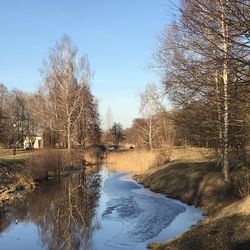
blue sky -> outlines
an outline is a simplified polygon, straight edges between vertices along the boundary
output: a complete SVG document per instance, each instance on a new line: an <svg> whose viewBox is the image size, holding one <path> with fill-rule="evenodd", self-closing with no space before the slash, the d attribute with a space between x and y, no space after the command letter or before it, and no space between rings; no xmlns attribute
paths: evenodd
<svg viewBox="0 0 250 250"><path fill-rule="evenodd" d="M176 18L177 9L167 0L21 0L0 0L0 82L4 83L9 89L16 88L27 91L35 91L42 80L38 69L41 69L43 60L47 59L49 48L54 46L64 33L70 36L75 46L81 51L88 55L91 67L94 74L92 81L92 92L99 99L101 116L105 128L105 117L107 109L110 105L113 116L113 121L121 122L125 128L131 125L132 119L139 116L139 101L137 96L138 92L143 90L146 84L158 81L157 76L148 70L147 65L153 61L152 56L157 44L157 35L172 19ZM178 4L179 0L172 0L173 3Z"/></svg>

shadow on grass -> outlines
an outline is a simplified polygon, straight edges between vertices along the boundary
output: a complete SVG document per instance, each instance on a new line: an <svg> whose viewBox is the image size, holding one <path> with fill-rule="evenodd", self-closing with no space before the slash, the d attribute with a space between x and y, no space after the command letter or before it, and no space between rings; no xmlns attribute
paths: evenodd
<svg viewBox="0 0 250 250"><path fill-rule="evenodd" d="M215 166L217 163L205 162L172 162L164 168L157 169L150 173L151 174L140 175L136 177L137 180L153 190L157 192L165 193L169 197L177 199L196 206L200 206L211 211L223 204L221 203L229 203L232 198L233 194L229 186L224 181L221 169Z"/></svg>

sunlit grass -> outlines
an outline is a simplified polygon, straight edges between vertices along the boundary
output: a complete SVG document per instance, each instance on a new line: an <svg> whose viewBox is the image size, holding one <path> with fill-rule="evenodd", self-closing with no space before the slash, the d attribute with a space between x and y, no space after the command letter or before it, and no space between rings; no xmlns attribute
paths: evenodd
<svg viewBox="0 0 250 250"><path fill-rule="evenodd" d="M5 159L22 159L28 157L33 151L21 149L17 149L16 151L16 155L13 155L13 149L0 149L0 158Z"/></svg>
<svg viewBox="0 0 250 250"><path fill-rule="evenodd" d="M153 151L139 150L141 151L133 150L135 151L116 152L112 153L108 153L106 160L106 162L110 170L117 171L134 172L132 173L145 171L151 168L154 164L156 159L157 153L157 151Z"/></svg>
<svg viewBox="0 0 250 250"><path fill-rule="evenodd" d="M149 150L138 150L130 151L114 152L108 153L106 158L106 162L109 168L114 171L123 171L136 173L139 172L143 172L153 168L162 166L171 161L203 162L207 162L209 160L215 159L215 153L212 149L189 147L174 147L172 148L162 148L162 149L147 151Z"/></svg>

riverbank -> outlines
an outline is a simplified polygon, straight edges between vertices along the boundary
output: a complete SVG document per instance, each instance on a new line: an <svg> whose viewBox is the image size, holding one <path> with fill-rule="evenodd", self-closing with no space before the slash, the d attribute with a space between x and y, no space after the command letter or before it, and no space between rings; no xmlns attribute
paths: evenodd
<svg viewBox="0 0 250 250"><path fill-rule="evenodd" d="M78 169L84 168L93 164L94 164L93 159L89 157L88 161L84 160L82 154L77 151L71 151L70 153L64 150L41 150L39 151L27 152L18 154L14 156L10 154L6 154L0 158L0 215L7 210L11 203L18 199L22 199L24 194L33 190L42 182L47 180L49 178L54 178L61 175L66 175ZM93 171L90 168L85 171Z"/></svg>
<svg viewBox="0 0 250 250"><path fill-rule="evenodd" d="M32 188L32 184L27 181L24 182L24 179L21 173L22 173L23 168L24 164L24 160L17 160L13 159L11 160L1 159L0 162L0 214L6 209L8 204L12 202L14 199L18 199L20 198L20 194L16 195L13 194L17 191L20 190L21 186L19 185L24 185L23 188Z"/></svg>
<svg viewBox="0 0 250 250"><path fill-rule="evenodd" d="M173 161L159 168L151 169L143 173L138 174L134 176L135 180L154 191L165 194L169 197L177 199L189 204L202 208L207 217L188 231L177 238L169 242L161 244L157 243L149 245L151 249L156 249L160 250L167 249L221 249L250 249L250 198L248 197L239 201L236 190L232 186L225 183L220 168L216 166L216 163L212 162L178 161Z"/></svg>
<svg viewBox="0 0 250 250"><path fill-rule="evenodd" d="M161 195L150 191L132 180L130 174L110 170L108 166L102 165L100 170L91 175L83 175L81 170L58 180L52 179L42 183L32 192L25 195L25 199L13 205L2 217L0 223L0 241L1 249L15 249L15 245L22 249L61 249L65 247L74 249L77 244L84 249L99 249L106 250L115 249L140 250L145 249L150 242L166 239L170 239L185 231L202 217L202 212L198 209L186 205L175 200L168 199ZM23 235L29 234L28 238Z"/></svg>
<svg viewBox="0 0 250 250"><path fill-rule="evenodd" d="M173 161L162 167L151 169L143 173L134 176L135 180L155 192L166 194L168 197L180 200L187 204L202 208L203 211L207 214L212 213L221 208L231 203L236 199L232 193L231 187L224 182L223 175L220 168L216 167L214 162L193 162Z"/></svg>

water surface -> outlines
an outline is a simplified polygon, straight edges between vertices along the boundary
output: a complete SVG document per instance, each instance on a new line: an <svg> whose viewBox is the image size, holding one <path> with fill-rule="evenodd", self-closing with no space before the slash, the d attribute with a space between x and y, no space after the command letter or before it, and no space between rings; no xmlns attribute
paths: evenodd
<svg viewBox="0 0 250 250"><path fill-rule="evenodd" d="M98 172L88 176L81 173L76 173L66 178L46 182L34 192L27 195L27 200L19 202L6 214L0 220L0 249L6 250L19 249L94 249L102 250L123 249L130 249L134 250L145 249L148 243L154 241L165 241L187 230L201 218L201 210L167 198L163 195L152 192L132 180L130 175L125 173L113 173L103 166Z"/></svg>

